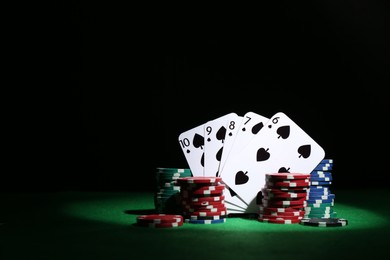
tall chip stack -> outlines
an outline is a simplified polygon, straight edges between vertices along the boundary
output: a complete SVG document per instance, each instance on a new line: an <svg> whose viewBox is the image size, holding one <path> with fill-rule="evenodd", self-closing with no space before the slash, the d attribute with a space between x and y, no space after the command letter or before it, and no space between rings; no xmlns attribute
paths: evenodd
<svg viewBox="0 0 390 260"><path fill-rule="evenodd" d="M304 210L307 205L307 201L310 182L310 174L300 173L273 173L271 174L266 174L266 180L264 188L262 190L262 198L261 200L258 221L263 222L281 224L293 224L300 223L300 221L304 216L305 212Z"/></svg>
<svg viewBox="0 0 390 260"><path fill-rule="evenodd" d="M310 188L307 207L305 209L305 218L337 218L337 213L333 210L334 204L335 194L331 193L330 187L332 183L332 179L333 159L323 159L315 168L310 174Z"/></svg>
<svg viewBox="0 0 390 260"><path fill-rule="evenodd" d="M184 168L164 168L160 167L156 169L156 181L154 197L154 201L155 209L157 213L166 214L178 214L180 210L180 206L178 203L180 188L179 186L175 186L175 180L182 177L188 177L192 176L190 169Z"/></svg>
<svg viewBox="0 0 390 260"><path fill-rule="evenodd" d="M227 209L225 205L224 196L225 185L222 182L222 177L202 177L190 177L178 178L176 181L176 185L180 187L180 196L181 214L183 215L185 223L198 224L212 224L225 223L227 218Z"/></svg>

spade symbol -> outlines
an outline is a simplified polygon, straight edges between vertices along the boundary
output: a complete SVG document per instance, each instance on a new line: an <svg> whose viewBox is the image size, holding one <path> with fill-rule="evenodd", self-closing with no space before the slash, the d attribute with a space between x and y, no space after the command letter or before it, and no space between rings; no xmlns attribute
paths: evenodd
<svg viewBox="0 0 390 260"><path fill-rule="evenodd" d="M282 126L277 129L277 133L279 134L278 139L281 137L284 139L288 138L290 133L290 126L288 125L286 126Z"/></svg>
<svg viewBox="0 0 390 260"><path fill-rule="evenodd" d="M235 179L235 183L236 185L245 184L247 181L248 183L249 178L246 174L248 173L246 171L245 173L242 171L238 171L236 174Z"/></svg>
<svg viewBox="0 0 390 260"><path fill-rule="evenodd" d="M235 193L229 186L228 189L230 193L231 197L233 197L237 195L237 193Z"/></svg>
<svg viewBox="0 0 390 260"><path fill-rule="evenodd" d="M222 154L223 148L222 146L216 154L216 160L218 161L222 160L221 159Z"/></svg>
<svg viewBox="0 0 390 260"><path fill-rule="evenodd" d="M262 122L258 123L252 127L252 133L256 135L263 127L264 126Z"/></svg>
<svg viewBox="0 0 390 260"><path fill-rule="evenodd" d="M194 136L193 140L193 144L195 148L199 148L199 146L202 150L203 149L204 143L204 137L196 133Z"/></svg>
<svg viewBox="0 0 390 260"><path fill-rule="evenodd" d="M226 132L226 128L223 126L217 131L216 136L217 139L222 141L222 144L225 138Z"/></svg>
<svg viewBox="0 0 390 260"><path fill-rule="evenodd" d="M298 153L300 154L299 159L301 156L306 159L307 158L310 156L311 152L311 145L309 144L307 145L303 145L298 148Z"/></svg>
<svg viewBox="0 0 390 260"><path fill-rule="evenodd" d="M267 147L266 151L264 148L260 148L257 152L256 159L258 161L264 161L269 159L270 155L271 154L267 151L269 150Z"/></svg>
<svg viewBox="0 0 390 260"><path fill-rule="evenodd" d="M204 154L203 152L201 159L201 161L200 162L203 167L204 167Z"/></svg>
<svg viewBox="0 0 390 260"><path fill-rule="evenodd" d="M291 168L286 169L285 167L281 167L278 171L278 173L289 173L289 169Z"/></svg>

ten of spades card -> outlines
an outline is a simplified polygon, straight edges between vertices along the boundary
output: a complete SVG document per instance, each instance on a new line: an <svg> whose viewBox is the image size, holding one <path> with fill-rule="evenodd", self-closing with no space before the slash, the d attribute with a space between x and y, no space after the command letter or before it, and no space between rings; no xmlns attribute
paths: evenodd
<svg viewBox="0 0 390 260"><path fill-rule="evenodd" d="M178 138L179 144L184 154L193 176L204 176L204 124L202 124L184 132L180 134Z"/></svg>

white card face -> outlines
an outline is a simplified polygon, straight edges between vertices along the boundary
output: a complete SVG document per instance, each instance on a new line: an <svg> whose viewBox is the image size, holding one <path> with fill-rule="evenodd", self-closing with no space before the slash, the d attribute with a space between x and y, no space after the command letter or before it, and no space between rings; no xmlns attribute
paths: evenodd
<svg viewBox="0 0 390 260"><path fill-rule="evenodd" d="M224 143L228 125L230 124L232 120L236 120L238 116L236 113L230 113L216 119L208 121L204 126L204 149L205 153L204 170L204 176L210 176L212 177L219 176L218 172L220 163L224 149Z"/></svg>
<svg viewBox="0 0 390 260"><path fill-rule="evenodd" d="M184 154L188 164L193 176L204 176L204 123L202 125L195 127L180 134L178 138L179 144Z"/></svg>
<svg viewBox="0 0 390 260"><path fill-rule="evenodd" d="M258 193L265 185L265 173L289 172L294 173L310 173L321 161L325 155L323 148L318 144L302 129L286 115L280 111L272 117L263 128L240 153L234 160L228 160L225 165L222 175L224 182L230 187L249 205L253 205Z"/></svg>
<svg viewBox="0 0 390 260"><path fill-rule="evenodd" d="M231 159L233 160L241 151L262 129L269 119L263 116L256 113L250 111L245 114L242 118L239 127L235 128L236 132L236 138L234 138L233 143L229 143L229 152L224 153L221 161L223 162L219 170L220 176L223 176L224 168L226 161Z"/></svg>
<svg viewBox="0 0 390 260"><path fill-rule="evenodd" d="M229 204L232 209L234 208L238 210L246 210L248 206L235 192L231 189L230 188L226 183L222 181L224 184L226 186L224 191L225 199L226 204Z"/></svg>
<svg viewBox="0 0 390 260"><path fill-rule="evenodd" d="M217 176L221 176L221 171L233 147L235 139L236 139L239 128L240 125L243 118L244 117L240 116L237 115L233 118L229 119L228 123L227 121L225 140L224 140L222 156L220 162L218 170L219 175Z"/></svg>

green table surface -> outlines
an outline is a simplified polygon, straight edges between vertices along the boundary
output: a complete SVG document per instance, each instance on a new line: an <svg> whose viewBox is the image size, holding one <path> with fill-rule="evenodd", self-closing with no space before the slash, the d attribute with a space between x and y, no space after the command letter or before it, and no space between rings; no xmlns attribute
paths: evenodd
<svg viewBox="0 0 390 260"><path fill-rule="evenodd" d="M262 223L253 218L242 216L229 217L225 223L208 225L184 223L181 227L160 229L135 226L137 216L155 212L154 205L153 192L93 192L87 191L37 192L30 193L12 192L0 192L0 260L15 259L158 259L162 257L166 259L339 259L352 258L357 259L378 258L388 254L390 246L390 190L351 189L334 191L335 197L334 209L339 217L348 219L348 225L343 227L311 227L298 224L280 224Z"/></svg>

